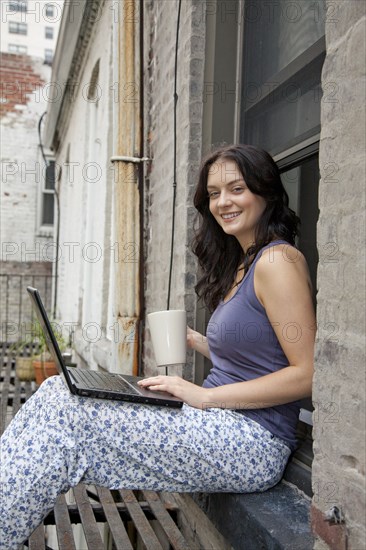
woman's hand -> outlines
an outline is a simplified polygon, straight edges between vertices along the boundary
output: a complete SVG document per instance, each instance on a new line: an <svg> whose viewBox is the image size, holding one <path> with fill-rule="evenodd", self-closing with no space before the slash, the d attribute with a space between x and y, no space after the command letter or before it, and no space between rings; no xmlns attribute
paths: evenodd
<svg viewBox="0 0 366 550"><path fill-rule="evenodd" d="M152 391L165 391L180 399L185 403L193 407L202 409L209 405L208 401L207 390L190 382L189 382L178 376L170 376L158 375L160 376L150 377L139 381L138 385Z"/></svg>
<svg viewBox="0 0 366 550"><path fill-rule="evenodd" d="M195 338L199 333L196 331L195 331L188 326L187 327L187 347L191 349L195 349Z"/></svg>
<svg viewBox="0 0 366 550"><path fill-rule="evenodd" d="M210 359L210 354L208 345L207 338L197 331L194 330L187 326L187 347L196 351L200 353L209 359Z"/></svg>

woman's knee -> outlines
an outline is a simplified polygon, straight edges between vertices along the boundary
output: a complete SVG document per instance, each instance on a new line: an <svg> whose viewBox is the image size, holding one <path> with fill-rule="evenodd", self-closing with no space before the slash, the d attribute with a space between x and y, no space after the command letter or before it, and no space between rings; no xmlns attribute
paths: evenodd
<svg viewBox="0 0 366 550"><path fill-rule="evenodd" d="M59 375L55 375L45 379L39 387L37 391L38 394L40 392L45 393L52 393L53 395L57 395L61 390L66 389Z"/></svg>
<svg viewBox="0 0 366 550"><path fill-rule="evenodd" d="M65 402L70 403L73 397L59 375L48 377L40 386L34 395L37 400L40 400L44 404L48 402L61 405Z"/></svg>

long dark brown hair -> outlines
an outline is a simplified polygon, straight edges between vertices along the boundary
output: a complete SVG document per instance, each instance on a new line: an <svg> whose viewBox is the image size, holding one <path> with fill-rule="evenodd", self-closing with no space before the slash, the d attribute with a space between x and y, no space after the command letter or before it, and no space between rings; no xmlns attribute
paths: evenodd
<svg viewBox="0 0 366 550"><path fill-rule="evenodd" d="M249 145L231 145L217 149L203 160L194 197L194 205L198 212L199 221L193 244L193 252L197 257L202 271L202 275L195 288L197 295L202 298L209 309L213 311L233 286L240 265L244 263L244 275L260 250L274 239L282 239L293 245L298 234L298 228L300 221L296 214L288 207L289 199L281 180L278 167L270 155L260 148ZM209 199L207 189L207 181L210 168L219 159L227 159L235 162L239 169L249 190L265 199L266 206L255 230L255 241L245 254L236 237L226 234L209 211Z"/></svg>

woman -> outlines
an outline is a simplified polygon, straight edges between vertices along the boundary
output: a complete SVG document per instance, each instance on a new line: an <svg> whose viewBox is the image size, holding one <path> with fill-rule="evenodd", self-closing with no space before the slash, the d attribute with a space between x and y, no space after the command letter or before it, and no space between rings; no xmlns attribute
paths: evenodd
<svg viewBox="0 0 366 550"><path fill-rule="evenodd" d="M112 488L138 488L172 491L213 491L246 492L267 490L280 480L290 454L295 447L295 429L299 408L297 401L310 395L313 371L314 319L309 278L304 256L293 246L299 220L288 207L288 199L274 161L266 152L252 146L240 145L219 149L203 162L194 201L201 219L194 248L203 273L196 290L213 312L207 331L207 338L188 327L187 340L189 346L212 360L213 366L202 388L175 376L156 376L141 381L141 385L154 391L165 390L182 399L186 404L179 410L71 396L58 377L49 378L20 411L3 436L1 451L2 466L1 535L0 548L14 548L26 538L53 506L57 495L82 481Z"/></svg>

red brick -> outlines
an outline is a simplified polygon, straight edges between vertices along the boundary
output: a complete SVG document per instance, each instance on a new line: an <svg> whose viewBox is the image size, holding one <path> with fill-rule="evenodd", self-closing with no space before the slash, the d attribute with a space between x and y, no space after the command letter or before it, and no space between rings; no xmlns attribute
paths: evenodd
<svg viewBox="0 0 366 550"><path fill-rule="evenodd" d="M14 112L18 105L24 105L28 103L34 92L39 91L44 86L45 82L38 74L34 72L29 56L4 53L0 54L0 79L2 83L1 90L3 98L7 99L7 102L2 104L0 111L2 116L10 112Z"/></svg>
<svg viewBox="0 0 366 550"><path fill-rule="evenodd" d="M311 510L311 524L314 535L319 537L328 545L331 550L347 550L347 530L345 524L331 524L325 520L325 516L323 512L317 508L312 503Z"/></svg>

